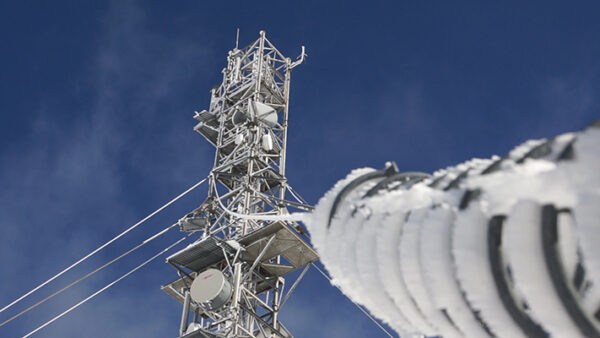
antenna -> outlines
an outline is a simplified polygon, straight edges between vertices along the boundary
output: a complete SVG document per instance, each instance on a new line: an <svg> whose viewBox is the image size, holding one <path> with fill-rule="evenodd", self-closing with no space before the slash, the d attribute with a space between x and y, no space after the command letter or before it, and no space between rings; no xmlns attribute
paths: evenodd
<svg viewBox="0 0 600 338"><path fill-rule="evenodd" d="M209 108L195 113L194 117L198 122L194 129L216 148L213 168L210 173L208 195L204 202L191 213L180 219L179 226L182 231L199 233L199 240L166 259L177 271L179 278L163 286L163 290L181 303L183 307L179 333L181 338L202 337L293 337L279 319L279 312L310 266L318 257L301 231L299 224L289 220L288 209L313 210L291 188L285 175L290 80L292 68L300 64L286 57L267 39L264 31L260 32L257 40L242 49L238 49L239 28L236 35L236 48L228 53L227 66L223 71L223 82L212 90ZM284 288L287 274L299 269L304 269L288 288ZM293 200L287 200L288 191Z"/></svg>
<svg viewBox="0 0 600 338"><path fill-rule="evenodd" d="M236 34L236 38L235 49L238 49L239 47L239 36L240 30L238 26Z"/></svg>

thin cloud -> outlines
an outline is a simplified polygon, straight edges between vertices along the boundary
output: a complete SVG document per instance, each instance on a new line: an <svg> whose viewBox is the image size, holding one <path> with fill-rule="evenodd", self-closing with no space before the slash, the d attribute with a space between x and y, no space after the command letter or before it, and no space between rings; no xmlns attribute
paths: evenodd
<svg viewBox="0 0 600 338"><path fill-rule="evenodd" d="M171 165L171 175L162 175L159 182L174 189L190 184L197 178L194 165L183 162L179 165L162 159L172 157L185 158L186 153L178 148L163 156L134 141L138 137L144 137L144 131L165 143L180 136L174 125L157 127L154 119L168 101L174 99L183 86L189 86L195 74L184 66L192 64L199 68L208 52L191 41L155 34L149 30L146 14L133 2L113 1L103 23L104 32L97 47L97 56L81 74L77 82L88 84L93 95L86 107L70 115L77 117L71 121L56 120L54 112L74 108L57 104L40 103L40 110L33 116L29 134L15 141L1 159L0 176L0 223L4 234L0 238L0 252L6 276L28 276L22 280L18 278L3 279L0 302L7 303L89 251L126 224L140 217L140 212L132 205L127 170L151 177L156 171L147 167L156 166L166 173ZM49 336L80 337L104 337L108 334L139 336L161 336L173 331L176 323L162 319L169 308L179 308L175 302L169 306L157 306L171 300L157 289L160 283L155 281L143 291L124 280L124 287L132 290L131 294L106 292L78 310L47 328ZM119 271L107 270L89 281L27 315L27 319L0 329L7 336L22 334L69 307L115 277L147 258L149 250L120 266ZM151 312L152 320L145 320L137 325L131 321L143 297L145 303L164 310ZM55 285L63 285L90 268L77 269ZM89 263L96 267L101 260L115 254L103 253ZM165 268L160 259L146 269ZM156 192L157 198L164 197L164 192ZM190 135L194 121L190 118ZM51 291L44 291L33 300Z"/></svg>

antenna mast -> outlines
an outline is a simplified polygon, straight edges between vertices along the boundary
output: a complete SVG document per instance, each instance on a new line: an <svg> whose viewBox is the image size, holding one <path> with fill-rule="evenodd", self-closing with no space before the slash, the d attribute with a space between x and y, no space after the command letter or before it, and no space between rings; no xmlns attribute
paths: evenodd
<svg viewBox="0 0 600 338"><path fill-rule="evenodd" d="M284 57L266 37L263 30L258 39L242 49L235 48L229 52L222 83L212 89L209 109L194 113L194 118L200 122L193 128L216 147L214 166L209 175L209 189L207 198L198 208L180 220L179 224L181 231L201 233L200 238L186 248L167 258L167 263L176 268L180 278L163 286L163 290L183 304L183 310L179 334L181 338L202 337L293 337L279 320L278 313L312 262L318 259L318 255L302 237L303 230L297 223L283 220L281 216L289 213L288 208L311 210L310 206L291 189L285 176L285 168L291 69L303 62L304 50L297 61ZM305 269L284 294L285 275L300 268ZM294 200L287 200L288 193Z"/></svg>

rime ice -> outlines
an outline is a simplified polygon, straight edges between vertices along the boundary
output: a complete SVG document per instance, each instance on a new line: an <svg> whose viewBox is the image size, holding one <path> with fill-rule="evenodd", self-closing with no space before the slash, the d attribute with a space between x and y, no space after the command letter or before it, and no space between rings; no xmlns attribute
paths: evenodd
<svg viewBox="0 0 600 338"><path fill-rule="evenodd" d="M598 334L600 319L593 317L600 308L600 145L600 129L591 127L581 132L565 134L549 140L531 140L517 147L504 158L476 159L434 173L431 177L413 184L387 177L359 180L377 171L369 168L354 170L321 198L312 216L305 218L313 243L336 285L351 299L365 306L376 316L396 330L401 336L440 335L447 337L524 337L538 335L557 337L580 337ZM354 188L337 202L336 197L350 184ZM376 194L366 194L373 189L378 190Z"/></svg>

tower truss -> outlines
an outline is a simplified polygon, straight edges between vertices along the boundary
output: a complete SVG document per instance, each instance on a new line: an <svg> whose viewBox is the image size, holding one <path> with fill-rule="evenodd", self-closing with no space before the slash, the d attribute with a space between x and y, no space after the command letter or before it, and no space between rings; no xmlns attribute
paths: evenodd
<svg viewBox="0 0 600 338"><path fill-rule="evenodd" d="M194 129L208 140L216 149L213 168L210 173L208 195L201 205L179 221L180 229L187 232L198 232L201 236L195 243L167 258L167 262L178 270L179 278L161 288L183 304L180 337L292 337L278 319L279 312L304 275L310 264L319 257L303 238L302 228L295 222L285 221L284 215L289 214L288 207L307 211L312 208L289 185L285 175L289 99L291 70L304 61L304 46L299 58L294 61L280 53L261 30L258 39L246 47L229 51L221 85L212 88L209 109L194 113L198 122ZM304 269L289 288L285 288L285 275L300 268Z"/></svg>

